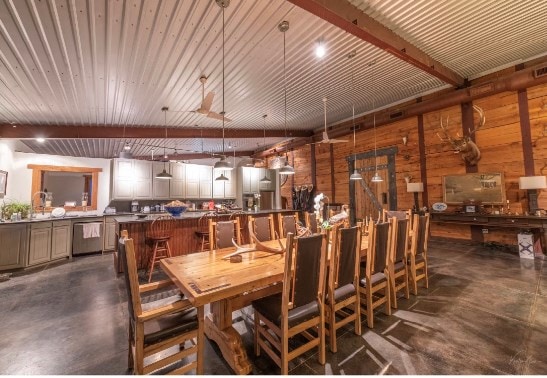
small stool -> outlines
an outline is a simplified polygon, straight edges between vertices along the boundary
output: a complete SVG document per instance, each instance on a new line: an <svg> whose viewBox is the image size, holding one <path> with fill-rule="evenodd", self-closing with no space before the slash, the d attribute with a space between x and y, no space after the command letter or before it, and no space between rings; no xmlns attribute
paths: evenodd
<svg viewBox="0 0 547 378"><path fill-rule="evenodd" d="M201 246L200 248L200 252L201 252L205 251L205 247L208 247L208 249L210 248L209 243L209 231L205 231L197 230L199 231L195 231L195 234L198 239Z"/></svg>
<svg viewBox="0 0 547 378"><path fill-rule="evenodd" d="M163 215L155 219L149 226L146 234L146 238L153 242L153 253L150 260L148 278L148 282L151 282L152 273L155 265L157 263L163 258L172 257L170 247L168 242L172 234L175 223L175 219L171 216L167 215Z"/></svg>

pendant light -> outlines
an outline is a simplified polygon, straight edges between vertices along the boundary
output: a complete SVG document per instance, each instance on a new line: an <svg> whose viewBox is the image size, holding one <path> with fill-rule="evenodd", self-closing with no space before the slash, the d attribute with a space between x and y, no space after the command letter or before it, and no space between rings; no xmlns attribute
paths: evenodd
<svg viewBox="0 0 547 378"><path fill-rule="evenodd" d="M215 162L213 169L216 170L230 170L234 167L230 164L225 155L225 89L225 25L225 8L229 6L230 0L216 0L217 5L222 8L222 20L223 24L222 33L222 113L221 111L222 119L222 155L219 161Z"/></svg>
<svg viewBox="0 0 547 378"><path fill-rule="evenodd" d="M164 114L165 135L164 142L164 168L162 172L157 174L155 177L158 179L168 180L172 179L172 175L167 172L166 169L166 153L167 133L167 127L166 114L168 110L168 107L162 107L161 109Z"/></svg>
<svg viewBox="0 0 547 378"><path fill-rule="evenodd" d="M380 176L378 172L377 157L377 146L376 135L375 114L375 100L373 96L373 121L374 143L374 149L375 169L375 173L371 179L371 182L378 183L383 181L382 177ZM374 78L375 80L374 70L372 70L373 71L372 73L373 83L372 87L375 88L375 83ZM370 66L376 65L376 61L370 62Z"/></svg>
<svg viewBox="0 0 547 378"><path fill-rule="evenodd" d="M278 25L278 29L283 33L283 64L284 86L284 120L285 134L285 138L287 138L287 93L286 70L286 32L289 28L289 21L283 21ZM284 175L291 175L295 174L294 168L289 164L288 158L288 154L286 154L286 158L284 166L279 170L279 174Z"/></svg>
<svg viewBox="0 0 547 378"><path fill-rule="evenodd" d="M122 151L120 151L119 156L120 158L131 159L133 158L133 155L130 150L131 148L131 146L128 141L125 141L125 129L126 127L124 123L123 132L123 138L125 142L124 146Z"/></svg>
<svg viewBox="0 0 547 378"><path fill-rule="evenodd" d="M266 122L267 114L263 115L264 122L263 131L263 146L265 149L266 145L265 141L266 129ZM261 180L260 178L260 182L265 183L271 183L271 181L266 175L266 171L264 172L264 176Z"/></svg>
<svg viewBox="0 0 547 378"><path fill-rule="evenodd" d="M351 87L352 109L352 119L353 139L354 161L354 165L356 162L356 137L355 116L355 112L354 89L354 68L353 59L356 55L356 51L354 50L348 54L348 58L351 62ZM361 180L363 179L362 175L358 172L356 168L355 168L353 173L350 176L350 180Z"/></svg>

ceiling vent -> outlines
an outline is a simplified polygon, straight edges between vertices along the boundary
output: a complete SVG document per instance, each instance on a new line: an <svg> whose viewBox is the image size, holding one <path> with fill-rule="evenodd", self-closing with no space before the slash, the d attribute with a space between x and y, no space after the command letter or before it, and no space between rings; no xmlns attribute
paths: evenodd
<svg viewBox="0 0 547 378"><path fill-rule="evenodd" d="M545 66L540 68L534 69L533 74L534 78L536 79L547 75L547 66Z"/></svg>

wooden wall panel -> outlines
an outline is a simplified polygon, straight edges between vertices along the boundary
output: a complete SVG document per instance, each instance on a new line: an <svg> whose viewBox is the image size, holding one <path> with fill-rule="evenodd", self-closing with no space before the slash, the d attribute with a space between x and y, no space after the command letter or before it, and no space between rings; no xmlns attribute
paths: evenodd
<svg viewBox="0 0 547 378"><path fill-rule="evenodd" d="M428 186L428 196L426 205L430 207L434 202L442 202L442 179L443 175L466 174L466 167L459 154L453 153L450 144L442 142L437 134L442 134L440 127L440 119L446 122L448 117L448 130L452 136L463 135L461 105L446 108L439 111L423 114L424 140L424 154L427 165L426 178L421 178L421 166L418 133L418 117L395 122L376 129L377 148L398 147L398 152L395 158L395 165L398 208L403 209L413 207L413 195L406 192L405 175L412 176L412 183L427 180ZM520 111L517 92L505 92L474 101L474 105L480 106L485 113L486 123L475 135L476 142L481 152L481 159L477 166L478 172L503 172L505 177L506 193L511 205L511 212L522 214L526 209L526 193L518 188L518 178L524 175L522 134L520 122ZM348 135L349 142L345 144L335 144L333 150L333 172L331 172L330 145L315 145L316 171L316 193L322 192L330 198L332 202L349 203L349 172L346 158L355 152L362 153L374 150L374 133L372 129L359 131L356 135L356 149L353 149L352 135ZM547 84L526 89L533 149L535 175L547 175ZM466 239L471 239L471 231L469 226L464 226L432 224L431 231L433 236ZM516 244L516 232L500 229L495 229L484 235L484 240L512 244ZM311 157L308 145L294 152L299 165L307 166L306 159ZM310 168L300 168L295 177L295 183L303 184L309 180ZM547 209L547 189L539 194L539 207ZM332 181L331 174L334 178L335 198L333 198L331 190ZM403 135L408 135L408 144L404 146L402 140ZM450 206L453 211L457 206Z"/></svg>

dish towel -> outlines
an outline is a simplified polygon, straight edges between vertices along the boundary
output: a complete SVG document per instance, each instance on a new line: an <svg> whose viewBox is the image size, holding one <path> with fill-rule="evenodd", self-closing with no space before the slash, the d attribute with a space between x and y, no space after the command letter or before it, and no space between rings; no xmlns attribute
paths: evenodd
<svg viewBox="0 0 547 378"><path fill-rule="evenodd" d="M86 223L84 224L83 225L83 239L100 237L100 227L103 223Z"/></svg>

